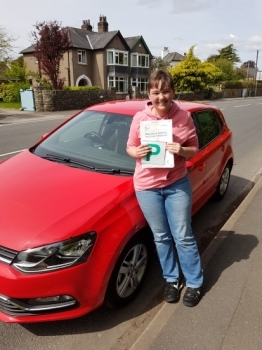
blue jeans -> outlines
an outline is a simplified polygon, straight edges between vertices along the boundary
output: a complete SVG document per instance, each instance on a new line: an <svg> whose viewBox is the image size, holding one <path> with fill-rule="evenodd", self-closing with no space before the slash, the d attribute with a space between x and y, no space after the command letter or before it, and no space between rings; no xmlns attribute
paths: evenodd
<svg viewBox="0 0 262 350"><path fill-rule="evenodd" d="M191 185L187 174L185 177L166 187L162 188L155 188L136 192L137 199L141 209L153 233L156 247L163 273L163 276L167 282L179 281L179 263L183 274L186 280L186 286L193 288L197 288L203 285L203 276L199 252L194 236L192 232L191 221L192 193ZM177 255L174 248L173 242L175 243ZM177 258L178 253L179 262Z"/></svg>

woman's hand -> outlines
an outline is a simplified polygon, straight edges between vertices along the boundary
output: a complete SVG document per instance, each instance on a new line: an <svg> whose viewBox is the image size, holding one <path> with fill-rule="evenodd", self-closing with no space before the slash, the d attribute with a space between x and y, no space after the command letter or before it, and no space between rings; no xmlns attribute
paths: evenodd
<svg viewBox="0 0 262 350"><path fill-rule="evenodd" d="M138 146L132 146L128 148L127 147L127 152L131 157L137 159L135 158L140 158L144 157L150 152L152 148L150 147L146 144L142 144Z"/></svg>
<svg viewBox="0 0 262 350"><path fill-rule="evenodd" d="M183 157L187 159L194 155L195 151L194 152L194 148L190 147L183 147L178 143L173 142L171 143L167 143L166 146L166 150L167 150L172 153Z"/></svg>
<svg viewBox="0 0 262 350"><path fill-rule="evenodd" d="M172 153L175 154L180 155L181 150L182 148L180 144L178 143L173 142L171 143L167 143L166 146L166 150L167 150Z"/></svg>
<svg viewBox="0 0 262 350"><path fill-rule="evenodd" d="M136 158L140 158L145 157L150 151L151 153L152 148L146 144L142 144L137 147L136 148Z"/></svg>

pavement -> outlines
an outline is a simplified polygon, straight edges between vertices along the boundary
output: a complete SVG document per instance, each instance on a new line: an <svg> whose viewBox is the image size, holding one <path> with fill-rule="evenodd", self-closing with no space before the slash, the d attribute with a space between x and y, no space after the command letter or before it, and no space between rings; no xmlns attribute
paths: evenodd
<svg viewBox="0 0 262 350"><path fill-rule="evenodd" d="M69 117L72 116L80 110L72 110L60 111L46 112L26 111L22 111L14 109L8 109L0 108L0 124L7 124L14 123L27 119L36 119L48 117L49 118Z"/></svg>
<svg viewBox="0 0 262 350"><path fill-rule="evenodd" d="M190 308L183 305L182 299L186 288L183 289L179 301L173 304L164 303L150 323L129 349L134 350L158 350L162 349L183 350L262 350L262 247L260 243L262 239L262 173L256 184L210 244L201 256L205 282L203 290L203 296L200 302L196 307ZM4 120L12 122L24 117L26 112L12 113L0 108L0 121ZM61 115L72 116L77 111L61 111L59 112L46 112L42 113L32 112L32 117L37 118L45 116Z"/></svg>
<svg viewBox="0 0 262 350"><path fill-rule="evenodd" d="M262 247L261 243L262 237L262 179L260 173L260 178L244 200L201 256L205 280L202 300L196 307L191 308L184 306L182 300L186 288L182 291L179 302L172 304L164 303L162 307L152 321L129 350L158 350L162 349L183 350L262 350Z"/></svg>

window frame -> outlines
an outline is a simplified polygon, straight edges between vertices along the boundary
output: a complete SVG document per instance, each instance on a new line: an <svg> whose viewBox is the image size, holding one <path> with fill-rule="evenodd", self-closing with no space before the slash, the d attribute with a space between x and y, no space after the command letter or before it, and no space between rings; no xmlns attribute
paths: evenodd
<svg viewBox="0 0 262 350"><path fill-rule="evenodd" d="M78 64L83 65L87 65L87 55L86 50L77 49L79 50L77 50ZM81 57L81 61L80 59Z"/></svg>
<svg viewBox="0 0 262 350"><path fill-rule="evenodd" d="M128 66L128 51L112 49L108 49L107 52L107 65L115 65L124 66Z"/></svg>
<svg viewBox="0 0 262 350"><path fill-rule="evenodd" d="M128 93L128 77L114 76L108 76L108 88L114 88L116 89L116 93L119 94ZM121 86L123 86L123 91L121 91Z"/></svg>
<svg viewBox="0 0 262 350"><path fill-rule="evenodd" d="M147 54L136 53L132 53L131 56L131 67L149 68L149 55ZM141 61L143 61L141 60L145 59L145 64L143 65Z"/></svg>
<svg viewBox="0 0 262 350"><path fill-rule="evenodd" d="M137 78L132 77L131 80L131 86L137 87L140 92L147 92L148 80L147 78L141 78L135 77ZM142 89L142 87L143 86L146 88Z"/></svg>

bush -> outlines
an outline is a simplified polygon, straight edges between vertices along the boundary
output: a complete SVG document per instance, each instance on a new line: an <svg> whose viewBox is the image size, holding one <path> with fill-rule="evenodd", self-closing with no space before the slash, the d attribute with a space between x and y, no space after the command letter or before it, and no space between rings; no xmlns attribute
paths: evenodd
<svg viewBox="0 0 262 350"><path fill-rule="evenodd" d="M24 90L30 88L30 84L28 83L22 83L16 82L18 83L11 82L13 83L3 84L5 83L0 84L0 97L7 102L19 102L21 101L20 94L20 89Z"/></svg>
<svg viewBox="0 0 262 350"><path fill-rule="evenodd" d="M78 91L97 90L102 90L102 88L98 86L91 86L87 85L85 86L63 86L63 90Z"/></svg>
<svg viewBox="0 0 262 350"><path fill-rule="evenodd" d="M223 83L222 84L222 88L227 89L242 89L244 87L243 82L239 81L227 81Z"/></svg>

